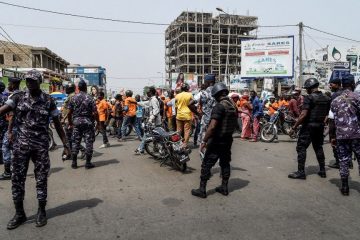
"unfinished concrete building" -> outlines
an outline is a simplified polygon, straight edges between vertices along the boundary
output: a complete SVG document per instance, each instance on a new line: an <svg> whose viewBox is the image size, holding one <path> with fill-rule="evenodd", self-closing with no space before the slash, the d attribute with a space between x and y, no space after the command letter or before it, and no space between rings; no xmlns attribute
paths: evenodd
<svg viewBox="0 0 360 240"><path fill-rule="evenodd" d="M172 72L197 73L199 83L201 83L205 75L209 73L216 74L220 80L224 81L226 74L226 69L228 74L240 74L241 50L241 41L244 39L252 39L256 38L257 22L258 18L253 16L248 16L221 14L214 17L212 13L190 12L181 12L179 17L166 29L165 38L166 52L165 50L166 60L166 71L170 79Z"/></svg>

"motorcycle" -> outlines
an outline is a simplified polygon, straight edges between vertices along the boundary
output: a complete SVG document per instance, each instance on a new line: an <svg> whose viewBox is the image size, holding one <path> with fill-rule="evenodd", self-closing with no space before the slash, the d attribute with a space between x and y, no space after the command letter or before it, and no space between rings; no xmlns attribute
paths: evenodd
<svg viewBox="0 0 360 240"><path fill-rule="evenodd" d="M280 107L274 114L268 123L265 124L261 129L261 137L262 141L267 142L273 142L277 137L279 132L289 135L292 139L296 139L298 136L299 131L299 127L296 132L290 135L292 126L295 124L296 120L289 114L288 110L284 107Z"/></svg>
<svg viewBox="0 0 360 240"><path fill-rule="evenodd" d="M183 147L182 138L178 132L167 132L161 127L154 127L149 124L144 124L144 129L146 134L145 149L146 152L153 157L161 161L161 166L164 164L169 163L175 168L176 168L182 172L185 172L187 169L187 162L190 161L189 150Z"/></svg>

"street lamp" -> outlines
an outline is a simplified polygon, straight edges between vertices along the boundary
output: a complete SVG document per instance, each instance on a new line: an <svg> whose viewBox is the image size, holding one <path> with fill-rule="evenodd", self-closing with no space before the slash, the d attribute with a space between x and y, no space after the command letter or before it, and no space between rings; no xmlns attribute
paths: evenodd
<svg viewBox="0 0 360 240"><path fill-rule="evenodd" d="M230 87L230 82L228 78L228 71L229 57L229 53L230 37L230 25L228 25L228 35L227 52L226 58L225 75L225 80L228 86ZM231 16L221 8L217 7L216 10L223 13L227 16ZM220 20L221 20L219 16L219 33L221 29L220 28Z"/></svg>

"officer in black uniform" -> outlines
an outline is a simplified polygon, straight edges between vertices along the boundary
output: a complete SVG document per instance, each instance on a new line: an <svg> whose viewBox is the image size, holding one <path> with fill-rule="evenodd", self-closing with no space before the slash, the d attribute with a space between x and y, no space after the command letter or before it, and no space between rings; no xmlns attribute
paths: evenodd
<svg viewBox="0 0 360 240"><path fill-rule="evenodd" d="M291 131L293 132L302 124L300 131L296 149L298 154L298 171L289 174L288 177L292 179L306 179L305 170L306 152L308 147L312 143L320 168L318 175L323 178L326 178L325 165L325 157L323 149L324 135L323 136L324 128L324 121L329 112L331 99L318 90L319 83L317 79L311 78L305 81L304 86L308 94L304 99L304 101L301 114Z"/></svg>
<svg viewBox="0 0 360 240"><path fill-rule="evenodd" d="M194 189L191 191L192 195L202 198L207 198L206 189L206 184L211 176L211 169L216 163L220 159L222 182L221 186L217 187L216 191L226 196L229 194L228 189L228 183L230 176L231 147L233 140L232 136L236 128L237 122L237 109L233 102L229 99L228 95L229 91L224 83L216 83L211 90L211 94L217 102L211 113L210 122L204 138L201 143L200 151L202 152L206 149L201 168L200 185L200 189Z"/></svg>

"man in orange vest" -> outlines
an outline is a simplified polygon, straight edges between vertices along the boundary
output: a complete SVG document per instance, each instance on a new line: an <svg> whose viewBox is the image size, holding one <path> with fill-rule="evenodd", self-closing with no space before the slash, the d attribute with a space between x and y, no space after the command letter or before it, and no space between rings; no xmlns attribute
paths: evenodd
<svg viewBox="0 0 360 240"><path fill-rule="evenodd" d="M130 125L134 126L136 119L136 112L137 104L136 100L131 96L133 96L133 92L130 90L128 90L125 92L126 98L124 102L124 106L123 110L125 113L125 115L121 129L122 136L117 140L121 142L126 134L126 130L129 125Z"/></svg>
<svg viewBox="0 0 360 240"><path fill-rule="evenodd" d="M100 131L103 136L103 144L98 148L105 148L110 147L110 144L107 137L106 130L106 121L108 120L109 116L109 105L104 98L105 95L104 92L99 92L99 94L97 104L97 109L99 117L99 125Z"/></svg>

